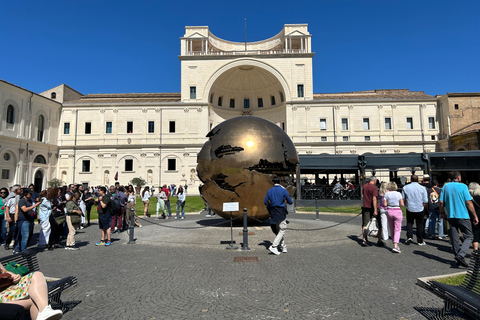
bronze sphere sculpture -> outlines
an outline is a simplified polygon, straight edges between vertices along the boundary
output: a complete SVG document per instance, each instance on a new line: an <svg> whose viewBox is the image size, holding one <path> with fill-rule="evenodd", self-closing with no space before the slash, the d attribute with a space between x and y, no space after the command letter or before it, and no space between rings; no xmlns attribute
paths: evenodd
<svg viewBox="0 0 480 320"><path fill-rule="evenodd" d="M197 174L203 184L200 188L200 192L205 202L215 213L224 218L230 218L230 212L223 212L223 202L239 202L240 211L231 213L234 217L241 216L243 212L243 208L247 208L248 216L262 220L267 219L269 215L263 202L268 189L273 186L272 177L276 176L280 177L282 185L293 195L295 189L293 176L299 161L297 153L292 141L284 131L272 122L253 116L242 116L227 120L218 125L209 132L207 136L209 140L204 145L197 158Z"/></svg>

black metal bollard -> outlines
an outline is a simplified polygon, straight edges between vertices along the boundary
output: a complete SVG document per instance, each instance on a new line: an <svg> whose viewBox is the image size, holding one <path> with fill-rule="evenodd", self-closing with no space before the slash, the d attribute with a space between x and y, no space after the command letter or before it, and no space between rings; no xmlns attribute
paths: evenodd
<svg viewBox="0 0 480 320"><path fill-rule="evenodd" d="M135 212L135 208L132 208L131 211L130 223L129 230L129 242L126 244L135 244L134 235L134 227L135 229L134 220L134 215L136 214Z"/></svg>
<svg viewBox="0 0 480 320"><path fill-rule="evenodd" d="M316 219L314 220L320 220L319 217L319 210L317 200L318 199L316 196L315 200L316 212Z"/></svg>
<svg viewBox="0 0 480 320"><path fill-rule="evenodd" d="M250 250L250 248L248 246L248 221L247 210L245 207L243 210L243 241L241 250Z"/></svg>

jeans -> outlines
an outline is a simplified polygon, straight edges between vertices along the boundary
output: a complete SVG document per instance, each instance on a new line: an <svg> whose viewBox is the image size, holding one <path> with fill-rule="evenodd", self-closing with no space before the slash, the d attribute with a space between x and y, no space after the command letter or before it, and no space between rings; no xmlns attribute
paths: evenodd
<svg viewBox="0 0 480 320"><path fill-rule="evenodd" d="M470 219L447 219L450 224L450 234L452 243L452 247L455 255L464 258L468 250L471 245L473 240L472 225ZM459 230L461 231L464 237L463 243L460 247L459 240Z"/></svg>
<svg viewBox="0 0 480 320"><path fill-rule="evenodd" d="M417 241L418 243L422 243L424 239L424 211L418 212L411 212L407 210L406 212L407 214L407 239L413 238L413 227L414 221L416 224L416 229Z"/></svg>
<svg viewBox="0 0 480 320"><path fill-rule="evenodd" d="M0 220L0 229L1 227L0 236L0 243L4 244L6 237L6 218L4 213L4 217Z"/></svg>
<svg viewBox="0 0 480 320"><path fill-rule="evenodd" d="M284 220L276 224L271 224L271 228L272 230L276 235L276 236L272 244L272 247L278 247L280 244L283 249L285 246L284 236L285 234L287 229L287 225L286 220Z"/></svg>
<svg viewBox="0 0 480 320"><path fill-rule="evenodd" d="M165 200L165 205L168 211L169 218L170 217L172 217L172 213L171 209L170 202L168 199L166 202Z"/></svg>
<svg viewBox="0 0 480 320"><path fill-rule="evenodd" d="M10 246L10 244L14 238L14 234L15 224L13 221L14 219L14 215L10 215L11 219L11 222L7 222L5 216L6 226L8 225L8 231L4 240L6 246Z"/></svg>
<svg viewBox="0 0 480 320"><path fill-rule="evenodd" d="M30 228L31 223L29 221L23 220L19 220L21 221L17 221L17 227L18 231L17 236L17 243L15 247L15 251L20 252L22 252L26 250L28 241L29 240Z"/></svg>
<svg viewBox="0 0 480 320"><path fill-rule="evenodd" d="M437 233L435 233L436 227L436 222L438 218L438 235L439 237L443 237L447 236L443 233L443 219L442 219L439 211L431 211L429 217L429 232L431 236L433 236Z"/></svg>
<svg viewBox="0 0 480 320"><path fill-rule="evenodd" d="M179 216L179 210L181 206L181 217L184 218L185 216L184 208L185 204L185 201L181 202L182 201L177 201L176 206L176 218L180 217Z"/></svg>

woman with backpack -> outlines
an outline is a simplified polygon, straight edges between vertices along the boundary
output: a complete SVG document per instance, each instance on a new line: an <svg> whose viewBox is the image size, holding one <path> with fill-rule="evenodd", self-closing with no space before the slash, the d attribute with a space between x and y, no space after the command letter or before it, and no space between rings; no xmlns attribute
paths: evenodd
<svg viewBox="0 0 480 320"><path fill-rule="evenodd" d="M65 219L65 207L66 201L63 196L63 188L52 188L48 190L46 198L51 202L52 213L49 218L51 227L51 232L48 244L48 250L52 250L55 248L63 248L59 243L62 230Z"/></svg>
<svg viewBox="0 0 480 320"><path fill-rule="evenodd" d="M142 199L144 206L144 215L143 213L144 218L146 217L150 217L150 215L148 213L148 209L150 197L150 190L148 186L146 186L143 191L142 194Z"/></svg>

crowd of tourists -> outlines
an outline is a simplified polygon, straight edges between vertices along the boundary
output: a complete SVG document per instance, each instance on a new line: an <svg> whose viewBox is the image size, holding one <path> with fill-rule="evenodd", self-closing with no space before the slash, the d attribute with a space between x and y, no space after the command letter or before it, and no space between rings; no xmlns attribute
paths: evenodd
<svg viewBox="0 0 480 320"><path fill-rule="evenodd" d="M465 258L470 247L477 251L480 238L480 232L478 215L480 215L480 185L474 181L467 185L463 183L459 171L449 172L450 179L440 189L438 181L425 176L421 184L417 175L411 175L411 182L403 187L401 193L397 191L399 186L394 182L382 182L378 188L376 177L367 178L367 184L363 186L362 229L363 238L361 244L364 248L371 245L367 238L373 229L377 229L377 245L381 247L385 246L385 241L391 237L393 245L392 252L401 254L400 241L400 235L403 217L402 207L406 207L407 230L405 245L413 244L413 226L416 225L416 235L417 245L422 246L426 245L425 239L429 238L433 240L449 240L452 246L454 258L458 265L468 267ZM379 228L370 228L373 217Z"/></svg>
<svg viewBox="0 0 480 320"><path fill-rule="evenodd" d="M80 250L75 241L76 230L91 226L91 211L93 206L97 206L98 222L101 233L100 241L96 245L111 246L111 234L125 231L133 219L133 226L142 227L136 215L130 213L135 212L136 198L135 188L131 185L125 187L117 183L108 188L103 186L91 187L86 187L81 184L50 188L37 193L32 183L28 188L23 188L19 185L15 185L8 189L3 187L0 191L0 242L6 250L13 249L14 254L25 252L29 243L33 241L33 232L35 220L41 225L41 229L38 240L38 246L50 250L58 248L64 248L68 250ZM156 214L158 220L160 211L163 218L167 219L172 216L170 197L175 195L178 199L176 205L176 219L185 219L185 213L186 187L171 185L163 185L156 194L157 201ZM150 217L148 210L150 199L156 190L152 187L146 186L140 194L144 205L144 217ZM62 246L60 242L62 235L66 240L66 245Z"/></svg>

